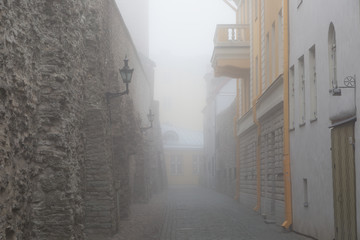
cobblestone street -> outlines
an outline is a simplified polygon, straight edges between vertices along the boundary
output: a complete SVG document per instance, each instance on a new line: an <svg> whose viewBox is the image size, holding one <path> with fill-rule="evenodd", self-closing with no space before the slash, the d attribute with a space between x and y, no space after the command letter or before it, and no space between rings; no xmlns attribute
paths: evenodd
<svg viewBox="0 0 360 240"><path fill-rule="evenodd" d="M111 240L120 240L124 239L131 240L240 240L303 240L310 239L291 232L283 231L281 227L273 224L266 224L261 216L252 210L243 207L234 200L228 197L208 189L193 187L179 187L169 189L165 194L155 196L153 200L148 204L139 204L133 205L132 212L132 217L128 220L122 222L120 233Z"/></svg>

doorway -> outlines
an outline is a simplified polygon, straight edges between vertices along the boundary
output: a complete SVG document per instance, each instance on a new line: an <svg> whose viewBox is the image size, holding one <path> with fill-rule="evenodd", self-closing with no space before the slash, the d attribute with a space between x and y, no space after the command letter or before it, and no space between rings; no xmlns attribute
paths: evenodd
<svg viewBox="0 0 360 240"><path fill-rule="evenodd" d="M335 224L335 239L339 240L344 239L353 240L357 240L356 219L356 200L355 177L354 135L354 121L334 127L331 131L332 157L333 179L334 216Z"/></svg>

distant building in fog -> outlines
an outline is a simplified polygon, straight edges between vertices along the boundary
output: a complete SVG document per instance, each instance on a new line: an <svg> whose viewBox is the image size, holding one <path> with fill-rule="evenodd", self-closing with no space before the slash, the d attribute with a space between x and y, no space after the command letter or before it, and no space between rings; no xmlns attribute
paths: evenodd
<svg viewBox="0 0 360 240"><path fill-rule="evenodd" d="M235 172L234 169L228 170L229 161L228 157L222 154L222 149L218 148L225 142L230 144L226 144L231 147L232 143L225 140L222 135L220 144L220 135L228 130L233 131L233 115L229 117L225 117L236 97L236 79L232 79L227 77L215 77L213 73L209 73L204 76L206 83L206 104L203 110L204 120L204 161L201 167L201 184L213 187L223 185L220 182L220 176L224 176L227 178L229 172ZM227 130L217 127L220 114L221 127L225 122L228 128ZM235 168L235 159L233 157L230 161L234 162L231 168ZM232 154L232 150L226 153ZM229 171L225 175L224 175L225 171ZM236 140L232 139L233 143Z"/></svg>
<svg viewBox="0 0 360 240"><path fill-rule="evenodd" d="M162 133L166 168L168 183L170 185L197 185L199 182L199 167L202 161L203 149L203 134L199 131L194 131L177 127L167 124L162 124Z"/></svg>

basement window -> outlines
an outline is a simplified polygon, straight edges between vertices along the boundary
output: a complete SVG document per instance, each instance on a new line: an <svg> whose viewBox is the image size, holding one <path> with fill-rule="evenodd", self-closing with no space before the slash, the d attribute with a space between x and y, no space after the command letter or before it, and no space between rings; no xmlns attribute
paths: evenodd
<svg viewBox="0 0 360 240"><path fill-rule="evenodd" d="M304 193L304 207L308 207L309 206L308 199L308 185L307 178L305 178L303 179Z"/></svg>

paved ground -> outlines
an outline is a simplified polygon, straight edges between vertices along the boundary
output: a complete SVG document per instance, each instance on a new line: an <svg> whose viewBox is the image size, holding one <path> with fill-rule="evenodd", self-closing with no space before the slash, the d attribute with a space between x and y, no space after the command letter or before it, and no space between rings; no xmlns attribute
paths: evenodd
<svg viewBox="0 0 360 240"><path fill-rule="evenodd" d="M155 196L149 204L135 205L132 208L132 218L122 223L122 229L118 235L111 240L221 240L302 240L309 239L291 232L283 231L279 226L272 224L266 224L261 216L252 210L243 207L231 198L207 189L191 187L192 188L180 187L170 189L165 193L161 195Z"/></svg>
<svg viewBox="0 0 360 240"><path fill-rule="evenodd" d="M126 220L121 221L119 228L120 228L119 233L114 236L111 240L159 240L160 238L161 230L164 222L166 209L167 199L167 192L163 192L162 194L157 194L152 197L150 202L146 204L133 204L131 207L131 216Z"/></svg>
<svg viewBox="0 0 360 240"><path fill-rule="evenodd" d="M261 216L252 210L243 207L232 199L208 189L198 188L176 188L169 191L165 223L162 231L161 240L301 240L308 239L295 233L283 231L282 228L273 224L265 224Z"/></svg>

